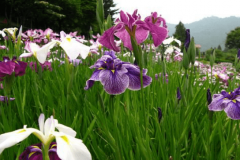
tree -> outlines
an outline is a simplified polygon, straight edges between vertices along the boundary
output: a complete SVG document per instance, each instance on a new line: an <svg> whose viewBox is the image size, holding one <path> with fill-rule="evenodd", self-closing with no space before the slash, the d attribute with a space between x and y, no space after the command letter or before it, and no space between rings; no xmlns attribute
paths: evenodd
<svg viewBox="0 0 240 160"><path fill-rule="evenodd" d="M218 45L217 49L222 50L221 45Z"/></svg>
<svg viewBox="0 0 240 160"><path fill-rule="evenodd" d="M238 27L228 33L227 36L225 44L226 48L230 49L234 48L239 49L240 47L240 27Z"/></svg>
<svg viewBox="0 0 240 160"><path fill-rule="evenodd" d="M120 9L110 9L116 7L116 4L112 1L114 0L103 0L104 8L104 18L107 19L107 16L110 15L111 15L112 18L117 12L118 14L118 10Z"/></svg>
<svg viewBox="0 0 240 160"><path fill-rule="evenodd" d="M186 37L186 29L183 23L180 21L178 25L176 25L175 29L176 27L176 29L175 33L173 35L174 37L182 42L182 44L184 44Z"/></svg>

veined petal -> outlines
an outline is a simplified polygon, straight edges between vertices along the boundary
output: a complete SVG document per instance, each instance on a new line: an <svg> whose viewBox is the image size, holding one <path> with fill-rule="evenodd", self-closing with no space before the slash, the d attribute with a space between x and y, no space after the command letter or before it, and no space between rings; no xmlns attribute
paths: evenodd
<svg viewBox="0 0 240 160"><path fill-rule="evenodd" d="M17 130L12 132L10 132L3 134L0 135L0 153L2 153L5 148L8 148L22 141L27 138L30 134L35 133L41 138L43 138L43 134L38 130L31 128L26 128L26 126L23 127L25 128Z"/></svg>
<svg viewBox="0 0 240 160"><path fill-rule="evenodd" d="M138 45L139 44L143 42L148 38L149 33L150 32L142 27L137 27L135 34Z"/></svg>
<svg viewBox="0 0 240 160"><path fill-rule="evenodd" d="M226 104L224 103L223 102L224 97L223 96L218 94L218 96L216 97L213 96L213 100L212 101L209 105L209 107L208 105L209 110L216 111L220 111L226 108L228 106L226 105L221 105L223 104L221 103Z"/></svg>
<svg viewBox="0 0 240 160"><path fill-rule="evenodd" d="M65 160L80 160L78 159L85 160L90 160L92 159L91 155L89 151L82 141L83 140L77 139L75 138L67 135L60 132L60 133L55 132L54 134L56 139L57 145L57 153L60 159Z"/></svg>
<svg viewBox="0 0 240 160"><path fill-rule="evenodd" d="M121 30L119 30L119 31L115 33L115 37L116 36L120 39L122 40L124 46L129 49L132 50L132 48L130 36L128 32L126 31L128 30L123 29Z"/></svg>
<svg viewBox="0 0 240 160"><path fill-rule="evenodd" d="M153 24L149 23L150 32L152 36L155 47L159 46L167 36L168 34L168 30L166 28L157 26Z"/></svg>
<svg viewBox="0 0 240 160"><path fill-rule="evenodd" d="M90 89L93 85L95 81L99 81L99 73L103 70L97 69L93 72L93 73L89 80L87 80L86 85L84 88L86 90Z"/></svg>
<svg viewBox="0 0 240 160"><path fill-rule="evenodd" d="M103 70L99 73L99 77L100 81L104 87L104 90L108 93L114 95L120 94L124 92L129 85L129 79L127 75L124 73L127 73L127 69L123 68L120 70L110 71L112 70Z"/></svg>
<svg viewBox="0 0 240 160"><path fill-rule="evenodd" d="M236 120L240 119L240 105L239 107L240 103L239 102L233 103L235 102L230 102L224 110L227 114L227 116L231 118L232 119Z"/></svg>

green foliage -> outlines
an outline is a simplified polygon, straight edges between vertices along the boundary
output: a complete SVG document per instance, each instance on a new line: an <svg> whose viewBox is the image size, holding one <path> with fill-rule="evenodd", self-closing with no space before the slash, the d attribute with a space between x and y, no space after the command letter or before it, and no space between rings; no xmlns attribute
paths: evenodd
<svg viewBox="0 0 240 160"><path fill-rule="evenodd" d="M236 49L240 48L240 27L238 27L228 33L226 40L225 45L228 49L236 48Z"/></svg>
<svg viewBox="0 0 240 160"><path fill-rule="evenodd" d="M215 49L215 61L216 63L225 62L232 62L232 64L235 60L235 57L237 53L237 49L233 49L226 51L222 51L218 49ZM212 49L210 49L206 51L205 59L208 61L210 61L210 56L212 52Z"/></svg>
<svg viewBox="0 0 240 160"><path fill-rule="evenodd" d="M177 24L175 28L176 28L174 35L173 33L173 35L174 37L182 42L182 45L185 41L186 37L186 31L185 33L186 29L183 23L180 21L178 25Z"/></svg>

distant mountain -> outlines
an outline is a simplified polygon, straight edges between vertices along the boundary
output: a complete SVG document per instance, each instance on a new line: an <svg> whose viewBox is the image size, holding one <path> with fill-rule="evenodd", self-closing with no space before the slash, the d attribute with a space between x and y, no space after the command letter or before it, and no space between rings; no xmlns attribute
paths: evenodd
<svg viewBox="0 0 240 160"><path fill-rule="evenodd" d="M212 17L208 17L198 21L188 24L184 24L184 25L186 29L190 29L191 36L193 36L196 44L200 44L202 46L201 51L204 51L212 47L212 48L216 47L216 49L220 43L222 49L226 48L225 47L225 42L227 35L229 32L237 27L240 27L240 17L236 17L232 16L230 17L224 18ZM174 33L176 24L168 24L169 34L171 37Z"/></svg>

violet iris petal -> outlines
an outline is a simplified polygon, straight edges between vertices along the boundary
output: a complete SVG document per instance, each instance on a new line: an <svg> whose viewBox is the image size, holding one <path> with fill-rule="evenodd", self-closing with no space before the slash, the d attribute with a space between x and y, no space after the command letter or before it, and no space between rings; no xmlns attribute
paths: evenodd
<svg viewBox="0 0 240 160"><path fill-rule="evenodd" d="M8 102L8 98L5 96L0 96L0 101L3 102ZM9 98L10 102L11 101L15 100L15 98Z"/></svg>
<svg viewBox="0 0 240 160"><path fill-rule="evenodd" d="M184 45L186 50L186 52L188 48L190 43L190 29L186 29L186 39Z"/></svg>
<svg viewBox="0 0 240 160"><path fill-rule="evenodd" d="M19 160L43 160L42 153L42 149L41 151L42 146L40 142L39 144L32 145L26 148L24 152L19 156ZM56 142L52 142L49 147L49 156L50 160L61 160L58 156L56 151L57 147Z"/></svg>
<svg viewBox="0 0 240 160"><path fill-rule="evenodd" d="M239 48L237 56L239 60L240 58L240 50Z"/></svg>
<svg viewBox="0 0 240 160"><path fill-rule="evenodd" d="M128 87L131 90L137 90L141 89L140 75L140 71L139 67L132 64L126 62L122 62L120 59L116 58L111 58L115 56L114 55L110 56L108 55L104 55L92 66L89 68L95 68L95 70L89 80L87 80L86 85L84 89L86 90L90 89L93 85L95 81L100 81L103 86L105 91L110 94L115 95L123 93ZM145 68L143 71L143 87L145 87L151 84L152 78L146 75L147 71Z"/></svg>
<svg viewBox="0 0 240 160"><path fill-rule="evenodd" d="M180 100L181 100L181 96L180 89L178 86L177 91L177 99Z"/></svg>
<svg viewBox="0 0 240 160"><path fill-rule="evenodd" d="M219 111L224 110L227 114L228 117L232 119L240 119L240 97L239 88L238 88L232 92L227 93L226 91L223 91L219 94L215 94L213 95L213 99L211 103L209 105L209 110L215 111Z"/></svg>
<svg viewBox="0 0 240 160"><path fill-rule="evenodd" d="M149 30L152 36L155 47L159 46L163 41L163 40L167 38L168 34L168 32L165 20L161 17L157 17L157 12L153 12L151 16L146 17L144 21L145 21L149 28ZM163 23L162 26L161 25L160 27L161 23Z"/></svg>

